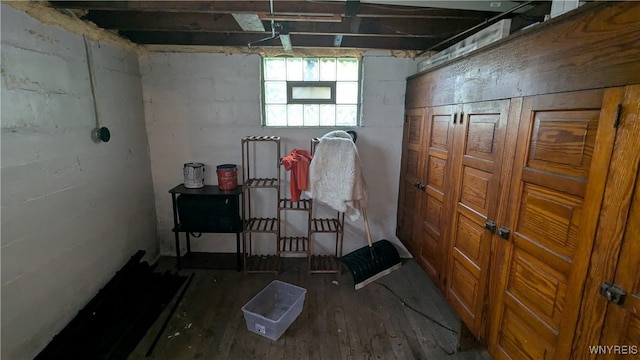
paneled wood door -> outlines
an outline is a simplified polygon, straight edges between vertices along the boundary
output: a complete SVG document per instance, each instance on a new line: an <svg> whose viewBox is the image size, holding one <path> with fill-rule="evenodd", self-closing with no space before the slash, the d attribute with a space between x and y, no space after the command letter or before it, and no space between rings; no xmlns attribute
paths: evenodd
<svg viewBox="0 0 640 360"><path fill-rule="evenodd" d="M479 339L483 339L483 306L487 297L488 272L492 239L495 232L500 195L500 183L503 160L503 156L509 158L513 157L513 150L505 151L505 142L510 100L465 104L455 121L454 153L449 181L454 185L452 210L449 237L447 276L445 280L446 296L473 334Z"/></svg>
<svg viewBox="0 0 640 360"><path fill-rule="evenodd" d="M418 244L413 237L414 220L419 212L418 203L421 193L419 189L420 179L423 170L424 122L425 109L408 109L405 114L405 118L403 136L403 145L399 192L399 204L398 209L396 234L413 255L417 256L419 249Z"/></svg>
<svg viewBox="0 0 640 360"><path fill-rule="evenodd" d="M640 253L638 247L638 209L640 201L638 201L640 161L640 149L638 140L640 136L640 84L608 90L606 99L611 98L609 107L616 108L615 112L620 115L618 125L615 129L615 140L614 149L607 172L607 181L599 219L580 308L580 312L571 351L571 360L595 359L596 355L591 347L601 345L629 345L640 342L638 335L638 281L636 277L640 271L637 264ZM599 294L601 285L606 282L614 282L626 290L632 302L624 304L624 308L620 311ZM630 340L636 339L630 343L609 337L613 334L624 335ZM620 100L608 95L617 90ZM603 328L606 320L608 328L603 335ZM636 358L632 356L621 356L621 358ZM608 106L606 101L603 110Z"/></svg>
<svg viewBox="0 0 640 360"><path fill-rule="evenodd" d="M614 135L615 105L602 107L604 90L536 96L524 99L521 115L506 221L501 227L506 239L501 245L502 259L495 275L500 277L495 308L493 312L489 345L490 353L497 359L567 359L570 353L590 254L602 200ZM605 95L605 104L618 104L608 100Z"/></svg>
<svg viewBox="0 0 640 360"><path fill-rule="evenodd" d="M421 207L420 223L415 228L416 233L414 235L421 245L418 261L432 281L442 290L445 269L446 229L448 225L446 218L445 200L449 195L451 187L447 180L450 159L453 143L453 115L456 109L455 105L428 108L426 120L426 147L423 173L421 177L424 181L425 186L420 197Z"/></svg>
<svg viewBox="0 0 640 360"><path fill-rule="evenodd" d="M627 295L622 306L611 303L607 306L604 327L599 344L591 344L614 347L597 348L594 352L608 355L603 358L613 358L615 354L620 358L627 358L631 355L639 356L640 352L640 176L636 176L635 194L634 194L627 222L615 278L613 283L626 290Z"/></svg>

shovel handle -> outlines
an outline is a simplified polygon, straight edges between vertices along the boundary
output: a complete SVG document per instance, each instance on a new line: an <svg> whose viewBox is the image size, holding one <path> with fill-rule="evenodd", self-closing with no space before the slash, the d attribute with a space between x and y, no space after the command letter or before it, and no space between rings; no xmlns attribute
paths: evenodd
<svg viewBox="0 0 640 360"><path fill-rule="evenodd" d="M368 222L367 213L365 208L362 208L361 210L362 212L365 225L365 228L367 236L368 244L371 249L373 247L370 230Z"/></svg>

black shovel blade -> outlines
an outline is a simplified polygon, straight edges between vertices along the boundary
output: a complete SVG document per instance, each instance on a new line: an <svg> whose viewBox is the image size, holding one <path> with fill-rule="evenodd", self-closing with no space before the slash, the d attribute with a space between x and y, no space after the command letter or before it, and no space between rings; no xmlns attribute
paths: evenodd
<svg viewBox="0 0 640 360"><path fill-rule="evenodd" d="M342 263L347 267L352 274L354 282L355 289L359 289L387 274L401 267L401 260L398 252L394 245L387 240L382 240L372 243L373 247L365 246L346 255L341 258Z"/></svg>

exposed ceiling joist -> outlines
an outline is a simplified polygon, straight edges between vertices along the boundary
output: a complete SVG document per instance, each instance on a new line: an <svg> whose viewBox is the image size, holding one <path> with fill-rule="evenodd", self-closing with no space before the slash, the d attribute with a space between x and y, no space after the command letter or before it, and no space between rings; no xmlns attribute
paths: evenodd
<svg viewBox="0 0 640 360"><path fill-rule="evenodd" d="M259 12L258 15L261 20L289 21L312 22L333 22L333 23L342 21L342 17L340 14L320 15L294 14L289 14L277 13L271 14L264 12Z"/></svg>
<svg viewBox="0 0 640 360"><path fill-rule="evenodd" d="M257 31L255 30L245 30L239 25L232 15L224 14L189 13L135 12L121 13L114 11L93 11L85 16L86 19L95 23L106 29L156 31L224 32ZM321 34L346 34L372 36L399 37L436 37L435 32L440 36L449 36L462 31L476 24L476 22L466 20L453 23L441 19L425 22L415 19L390 19L384 20L373 18L356 18L344 19L341 23L305 22L293 22L289 24L289 32L294 33ZM357 26L353 26L355 22Z"/></svg>
<svg viewBox="0 0 640 360"><path fill-rule="evenodd" d="M218 46L243 46L257 39L257 34L253 33L210 33L166 32L124 31L123 34L134 42L142 44L171 45L209 45L214 44ZM341 47L354 48L389 49L399 44L406 48L425 48L436 43L432 38L415 38L411 39L405 38L400 39L362 36L358 37L351 37L343 36ZM290 34L293 47L300 47L302 43L308 48L334 47L334 35L308 35ZM260 45L281 47L280 41L275 38L266 40Z"/></svg>
<svg viewBox="0 0 640 360"><path fill-rule="evenodd" d="M403 1L409 5L418 3L422 6L406 6L392 5L398 1L388 0L388 4L375 3L371 0L315 1L271 1L51 1L53 7L68 10L80 10L82 19L90 21L103 28L117 31L121 36L139 44L214 46L280 46L279 36L288 36L293 48L339 47L343 48L409 50L420 52L427 49L438 51L450 45L448 39L456 39L458 34L470 35L482 29L487 20L495 17L497 12L445 8L430 8L423 5L432 1ZM507 14L512 20L512 30L524 27L543 18L550 6L548 1L543 2L537 1L512 14ZM510 9L527 2L523 1L498 2ZM491 4L486 0L480 6L474 1L473 8L488 9Z"/></svg>
<svg viewBox="0 0 640 360"><path fill-rule="evenodd" d="M198 12L223 14L240 13L270 13L269 1L55 1L51 3L56 7L73 9L158 12ZM480 16L486 18L495 14L475 11L415 7L359 3L357 15L363 17L388 17L432 19L436 18L457 19L476 19ZM327 16L336 14L345 15L345 4L338 2L292 1L274 1L274 14L305 14L311 16Z"/></svg>

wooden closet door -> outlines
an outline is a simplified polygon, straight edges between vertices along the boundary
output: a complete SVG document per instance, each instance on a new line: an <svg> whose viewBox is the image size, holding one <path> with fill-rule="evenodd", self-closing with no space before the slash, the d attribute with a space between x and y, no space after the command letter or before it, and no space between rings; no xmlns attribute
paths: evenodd
<svg viewBox="0 0 640 360"><path fill-rule="evenodd" d="M487 294L488 270L493 232L485 227L485 223L490 228L489 222L496 222L499 202L500 183L509 108L509 100L464 104L455 125L453 170L449 181L455 186L449 236L450 249L447 249L448 263L446 283L446 296L477 339L482 339L483 307ZM512 149L507 156L513 157Z"/></svg>
<svg viewBox="0 0 640 360"><path fill-rule="evenodd" d="M446 246L444 234L447 223L445 219L445 200L451 187L446 181L448 172L453 139L453 116L456 106L441 106L429 108L426 119L427 147L425 152L424 171L422 177L425 187L420 197L421 207L421 218L416 230L415 238L420 242L421 248L418 261L431 279L442 290L442 283L445 267L445 250Z"/></svg>
<svg viewBox="0 0 640 360"><path fill-rule="evenodd" d="M635 192L631 205L617 267L616 275L613 283L625 290L627 294L623 306L609 303L606 310L604 329L599 343L590 345L617 346L603 351L609 355L619 355L618 358L629 358L629 354L639 356L640 352L640 176L636 176ZM604 358L612 358L615 356L604 356Z"/></svg>
<svg viewBox="0 0 640 360"><path fill-rule="evenodd" d="M399 238L414 256L418 256L419 248L419 243L414 241L413 236L414 219L419 212L418 205L418 200L421 194L418 186L421 182L420 177L423 169L424 125L424 109L411 109L406 111L405 116L403 139L403 145L399 193L399 201L396 233Z"/></svg>
<svg viewBox="0 0 640 360"><path fill-rule="evenodd" d="M602 108L604 90L537 96L524 99L520 122L509 204L507 210L508 219L503 230L510 229L510 234L501 245L503 257L496 275L500 276L496 306L493 314L489 347L492 355L498 359L567 359L570 353L589 259L601 204L613 140L616 100L610 101L605 98L606 106Z"/></svg>
<svg viewBox="0 0 640 360"><path fill-rule="evenodd" d="M638 316L640 309L638 305L639 292L638 281L640 250L637 246L640 238L638 232L640 203L638 193L640 186L640 143L640 84L616 89L621 100L614 102L615 111L620 115L618 125L615 129L615 142L614 149L607 172L607 180L597 230L594 241L580 309L580 314L571 350L571 359L595 359L597 355L590 351L590 346L605 345L632 345L640 342ZM623 309L611 304L603 297L599 295L601 286L604 282L613 282L626 290L628 302L624 302ZM624 336L627 340L610 338L617 335ZM603 327L606 320L607 329L603 335ZM622 358L635 358L639 356L622 356ZM609 89L608 95L615 89Z"/></svg>

